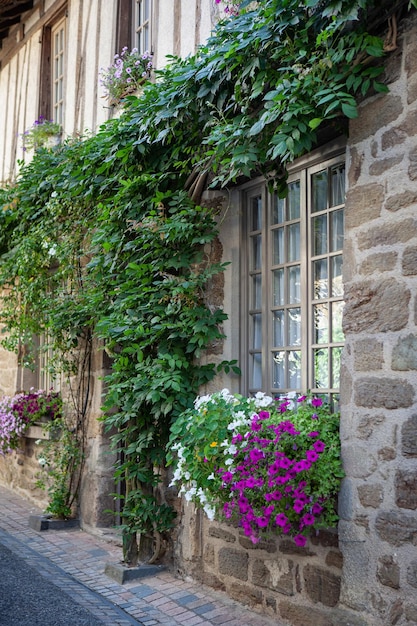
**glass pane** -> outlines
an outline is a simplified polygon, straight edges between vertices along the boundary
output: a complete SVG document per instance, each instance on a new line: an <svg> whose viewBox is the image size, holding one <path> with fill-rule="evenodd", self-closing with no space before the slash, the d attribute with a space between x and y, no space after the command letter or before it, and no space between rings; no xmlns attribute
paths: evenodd
<svg viewBox="0 0 417 626"><path fill-rule="evenodd" d="M257 235L252 237L251 236L252 255L252 259L251 270L261 269L262 246L262 242L261 235Z"/></svg>
<svg viewBox="0 0 417 626"><path fill-rule="evenodd" d="M145 26L143 31L144 41L144 52L146 52L150 50L150 42L149 27L147 26Z"/></svg>
<svg viewBox="0 0 417 626"><path fill-rule="evenodd" d="M285 388L285 351L281 351L273 354L273 379L272 383L274 388L282 389Z"/></svg>
<svg viewBox="0 0 417 626"><path fill-rule="evenodd" d="M273 311L273 346L277 347L285 345L284 340L284 313L283 309L278 311Z"/></svg>
<svg viewBox="0 0 417 626"><path fill-rule="evenodd" d="M329 294L328 275L328 263L327 259L321 259L313 262L313 274L314 286L313 299L320 299L327 298Z"/></svg>
<svg viewBox="0 0 417 626"><path fill-rule="evenodd" d="M256 309L260 309L262 304L262 279L261 274L257 274L252 277L252 308Z"/></svg>
<svg viewBox="0 0 417 626"><path fill-rule="evenodd" d="M150 15L150 0L145 0L144 5L144 19L147 20L149 19Z"/></svg>
<svg viewBox="0 0 417 626"><path fill-rule="evenodd" d="M330 239L330 245L331 251L337 251L343 249L344 237L344 214L343 210L332 211L330 218L330 228L331 232Z"/></svg>
<svg viewBox="0 0 417 626"><path fill-rule="evenodd" d="M281 199L276 196L274 196L274 202L272 210L272 214L271 223L274 224L279 224L283 222L284 220L284 212L285 200Z"/></svg>
<svg viewBox="0 0 417 626"><path fill-rule="evenodd" d="M262 389L262 365L261 354L257 353L252 355L252 366L251 383L250 387L253 389Z"/></svg>
<svg viewBox="0 0 417 626"><path fill-rule="evenodd" d="M262 202L261 195L251 199L251 229L254 231L262 229Z"/></svg>
<svg viewBox="0 0 417 626"><path fill-rule="evenodd" d="M324 304L315 305L313 308L314 324L314 343L328 343L329 339L329 314L328 303L322 303Z"/></svg>
<svg viewBox="0 0 417 626"><path fill-rule="evenodd" d="M327 215L323 215L312 220L313 234L313 255L326 254L328 250L327 239Z"/></svg>
<svg viewBox="0 0 417 626"><path fill-rule="evenodd" d="M296 261L300 259L300 223L289 225L288 230L288 244L289 248L288 253L288 261Z"/></svg>
<svg viewBox="0 0 417 626"><path fill-rule="evenodd" d="M342 322L344 302L332 302L332 342L344 342L344 334L342 328Z"/></svg>
<svg viewBox="0 0 417 626"><path fill-rule="evenodd" d="M298 351L292 351L288 353L288 387L293 390L301 389L301 353Z"/></svg>
<svg viewBox="0 0 417 626"><path fill-rule="evenodd" d="M279 306L285 304L284 293L284 269L273 270L273 306Z"/></svg>
<svg viewBox="0 0 417 626"><path fill-rule="evenodd" d="M288 303L291 304L300 303L301 299L300 271L300 266L292 266L288 268L288 278L289 282L288 289L289 294Z"/></svg>
<svg viewBox="0 0 417 626"><path fill-rule="evenodd" d="M293 308L287 310L288 322L288 345L292 346L301 345L301 312L300 308Z"/></svg>
<svg viewBox="0 0 417 626"><path fill-rule="evenodd" d="M342 347L338 347L331 350L332 358L332 388L340 388L340 377L341 359Z"/></svg>
<svg viewBox="0 0 417 626"><path fill-rule="evenodd" d="M262 346L262 314L255 314L251 316L252 318L252 349L260 349Z"/></svg>
<svg viewBox="0 0 417 626"><path fill-rule="evenodd" d="M329 378L328 355L328 348L321 348L313 350L314 360L314 367L315 379L314 384L316 388L329 388Z"/></svg>
<svg viewBox="0 0 417 626"><path fill-rule="evenodd" d="M281 264L285 262L284 249L284 228L275 229L272 233L273 241L273 256L272 263L275 265Z"/></svg>
<svg viewBox="0 0 417 626"><path fill-rule="evenodd" d="M288 207L288 212L287 219L289 220L298 219L300 216L300 181L296 181L289 184L288 187L288 197L287 201Z"/></svg>
<svg viewBox="0 0 417 626"><path fill-rule="evenodd" d="M340 255L331 258L332 287L331 292L333 297L343 296L342 268L343 266L343 257Z"/></svg>
<svg viewBox="0 0 417 626"><path fill-rule="evenodd" d="M332 193L331 206L336 206L345 203L345 164L340 164L331 168Z"/></svg>
<svg viewBox="0 0 417 626"><path fill-rule="evenodd" d="M317 173L312 176L312 212L315 212L327 209L328 176L326 169L322 171Z"/></svg>

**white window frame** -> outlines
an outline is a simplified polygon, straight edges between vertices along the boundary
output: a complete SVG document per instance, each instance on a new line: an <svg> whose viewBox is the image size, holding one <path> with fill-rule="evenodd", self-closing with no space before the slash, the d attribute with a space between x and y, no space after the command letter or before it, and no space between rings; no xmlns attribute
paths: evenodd
<svg viewBox="0 0 417 626"><path fill-rule="evenodd" d="M62 126L64 123L65 80L66 64L66 20L63 18L51 26L51 93L52 117L54 122L58 123Z"/></svg>
<svg viewBox="0 0 417 626"><path fill-rule="evenodd" d="M152 27L153 5L153 0L133 0L133 5L132 9L133 17L133 47L138 49L141 54L144 54L145 52L152 53Z"/></svg>

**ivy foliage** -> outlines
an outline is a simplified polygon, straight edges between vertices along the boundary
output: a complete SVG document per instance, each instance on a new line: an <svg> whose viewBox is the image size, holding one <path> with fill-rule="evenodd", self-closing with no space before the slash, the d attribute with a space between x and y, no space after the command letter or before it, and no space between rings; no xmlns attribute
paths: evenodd
<svg viewBox="0 0 417 626"><path fill-rule="evenodd" d="M210 247L216 235L216 215L209 207L195 203L185 191L190 172L209 173L211 186L223 188L253 174L264 173L281 193L285 186L284 164L314 147L320 127L357 116L357 98L387 88L378 80L383 70L370 61L383 55L383 41L365 31L370 0L262 0L253 4L245 0L238 15L219 23L207 43L195 55L183 60L172 57L167 68L156 73L156 81L148 83L140 97L127 96L121 117L110 120L93 136L68 141L56 149L38 149L31 163L22 168L17 182L1 191L0 283L6 291L1 306L1 320L7 332L3 344L22 353L22 345L30 345L33 334L47 333L62 368L70 372L78 342L92 331L111 357L111 370L106 380L105 423L116 432L114 442L123 455L116 476L124 476L131 488L126 498L126 519L137 517L143 486L155 483L154 464L163 463L170 422L191 404L200 387L223 368L236 370L236 363L204 363L200 358L222 335L223 311L207 305L206 286L224 266L210 261Z"/></svg>

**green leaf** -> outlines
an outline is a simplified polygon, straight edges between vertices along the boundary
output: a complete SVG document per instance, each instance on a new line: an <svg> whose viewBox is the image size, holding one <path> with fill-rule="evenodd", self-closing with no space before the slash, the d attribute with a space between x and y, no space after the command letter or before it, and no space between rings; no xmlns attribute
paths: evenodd
<svg viewBox="0 0 417 626"><path fill-rule="evenodd" d="M308 124L309 126L312 130L316 129L322 122L323 121L322 118L312 118L314 119L310 120Z"/></svg>
<svg viewBox="0 0 417 626"><path fill-rule="evenodd" d="M349 118L356 118L358 117L358 113L357 106L351 103L347 103L343 102L341 106L342 106L342 110L344 114L345 115Z"/></svg>

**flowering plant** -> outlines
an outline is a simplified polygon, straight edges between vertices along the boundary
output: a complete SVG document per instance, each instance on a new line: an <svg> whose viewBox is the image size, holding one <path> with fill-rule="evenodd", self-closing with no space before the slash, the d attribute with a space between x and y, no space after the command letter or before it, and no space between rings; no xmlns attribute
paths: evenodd
<svg viewBox="0 0 417 626"><path fill-rule="evenodd" d="M126 94L135 90L149 78L152 67L152 54L146 51L142 55L135 47L128 53L128 48L124 47L120 54L116 54L114 58L114 63L106 69L102 69L100 73L101 78L100 81L106 92L106 96L113 100L118 101Z"/></svg>
<svg viewBox="0 0 417 626"><path fill-rule="evenodd" d="M233 395L227 389L213 394L197 398L193 409L184 412L172 426L169 444L169 462L174 464L173 485L180 486L179 493L203 508L210 519L225 518L237 522L244 532L254 543L277 532L292 536L297 545L305 545L307 536L314 529L334 525L337 519L335 500L343 474L340 457L340 445L337 414L331 414L323 399L306 396L280 398L276 400L260 392L252 398Z"/></svg>
<svg viewBox="0 0 417 626"><path fill-rule="evenodd" d="M22 392L15 395L13 397L5 396L0 400L0 454L5 454L18 447L19 438L23 435L30 425L39 420L44 418L54 420L60 417L62 413L62 401L58 393L51 391L47 392L42 390L30 390L29 393Z"/></svg>
<svg viewBox="0 0 417 626"><path fill-rule="evenodd" d="M23 149L26 150L32 148L37 149L45 145L49 138L59 136L62 130L60 124L53 121L45 119L42 115L40 118L34 122L32 126L23 133Z"/></svg>
<svg viewBox="0 0 417 626"><path fill-rule="evenodd" d="M237 15L239 12L239 5L241 4L241 0L216 0L216 4L220 4L224 2L225 6L224 10L226 14L233 15Z"/></svg>

